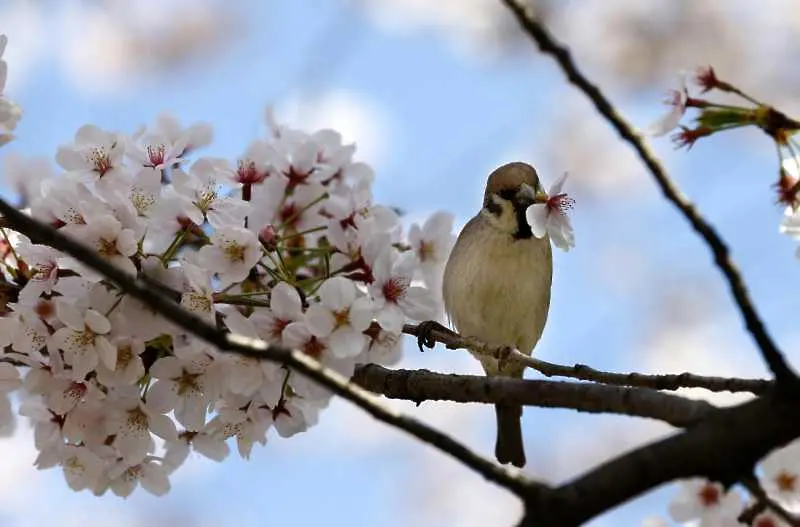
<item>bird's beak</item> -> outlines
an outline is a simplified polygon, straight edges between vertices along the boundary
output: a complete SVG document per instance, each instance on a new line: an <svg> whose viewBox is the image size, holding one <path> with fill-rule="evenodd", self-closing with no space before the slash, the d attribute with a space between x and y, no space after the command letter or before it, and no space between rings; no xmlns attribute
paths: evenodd
<svg viewBox="0 0 800 527"><path fill-rule="evenodd" d="M521 207L526 208L536 202L537 197L537 193L535 189L529 185L525 183L523 183L520 188L516 195L516 199L517 205Z"/></svg>

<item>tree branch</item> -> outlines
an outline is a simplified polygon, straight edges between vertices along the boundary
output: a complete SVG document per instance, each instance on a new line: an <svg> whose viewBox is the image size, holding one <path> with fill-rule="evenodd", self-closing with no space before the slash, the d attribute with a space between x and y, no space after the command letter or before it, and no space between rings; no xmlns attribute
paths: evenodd
<svg viewBox="0 0 800 527"><path fill-rule="evenodd" d="M497 358L507 356L507 359L519 361L548 377L565 377L611 385L649 388L659 390L676 390L682 388L701 388L714 392L748 392L756 394L763 394L773 385L771 381L760 379L727 378L710 376L702 376L689 373L652 375L637 373L619 373L600 371L582 364L576 364L572 366L561 365L530 357L506 347L492 346L459 335L449 330L432 329L428 334L431 339L444 344L447 349L473 349L478 353ZM420 326L406 324L403 329L405 334L420 337Z"/></svg>
<svg viewBox="0 0 800 527"><path fill-rule="evenodd" d="M714 256L714 260L727 282L747 328L756 343L761 355L778 383L800 392L800 381L769 334L749 295L741 273L730 257L729 249L719 235L675 185L660 162L634 129L619 113L604 94L578 68L566 47L556 41L547 28L536 18L532 8L522 0L501 0L515 16L522 28L535 42L541 51L552 56L565 74L568 80L589 98L599 113L605 118L624 140L631 145L655 179L666 199L675 205L708 246Z"/></svg>
<svg viewBox="0 0 800 527"><path fill-rule="evenodd" d="M676 480L694 477L704 477L727 486L736 483L746 474L751 474L757 462L768 453L800 436L800 420L796 419L797 401L785 398L775 390L736 407L720 409L698 424L672 436L638 448L599 466L550 493L539 495L526 502L526 516L521 525L552 526L577 526L600 514L660 485Z"/></svg>
<svg viewBox="0 0 800 527"><path fill-rule="evenodd" d="M350 401L380 421L403 430L420 440L448 454L493 482L521 496L549 491L548 487L530 480L519 471L500 466L472 451L462 444L418 420L375 403L373 395L336 372L324 367L317 361L299 351L236 335L222 332L166 297L145 280L130 276L103 259L94 251L86 246L65 236L53 228L26 215L0 198L0 211L11 228L75 258L112 281L123 291L140 301L184 330L208 342L221 350L259 359L281 363L306 376L340 396Z"/></svg>
<svg viewBox="0 0 800 527"><path fill-rule="evenodd" d="M781 504L770 498L755 476L752 475L742 479L742 484L757 501L754 505L742 514L753 517L746 523L751 524L753 519L762 511L767 508L771 510L789 525L793 527L800 527L800 518L786 510Z"/></svg>
<svg viewBox="0 0 800 527"><path fill-rule="evenodd" d="M717 409L706 401L689 399L644 388L629 388L588 383L578 383L436 373L426 370L391 370L372 363L358 367L352 380L366 389L393 399L409 400L419 403L428 400L443 400L466 403L506 403L551 408L563 408L592 413L611 413L659 420L677 427L686 427L695 424Z"/></svg>

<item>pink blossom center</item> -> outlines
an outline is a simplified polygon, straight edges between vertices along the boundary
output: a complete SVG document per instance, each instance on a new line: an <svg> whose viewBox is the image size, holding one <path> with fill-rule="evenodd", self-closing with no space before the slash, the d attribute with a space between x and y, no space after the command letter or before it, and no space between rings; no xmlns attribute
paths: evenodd
<svg viewBox="0 0 800 527"><path fill-rule="evenodd" d="M254 161L248 159L238 160L237 177L237 181L244 184L253 184L262 183L267 176L267 172L258 170Z"/></svg>
<svg viewBox="0 0 800 527"><path fill-rule="evenodd" d="M306 183L308 178L313 171L313 169L306 171L299 171L296 167L292 166L288 172L283 174L289 179L289 187L293 188L298 185Z"/></svg>
<svg viewBox="0 0 800 527"><path fill-rule="evenodd" d="M163 165L165 158L166 146L162 144L158 144L154 145L147 145L146 149L151 166L155 167L158 166Z"/></svg>
<svg viewBox="0 0 800 527"><path fill-rule="evenodd" d="M294 203L286 203L282 208L279 215L282 222L290 226L296 225L299 218L300 214L298 214L300 210Z"/></svg>
<svg viewBox="0 0 800 527"><path fill-rule="evenodd" d="M316 359L320 359L326 347L316 337L312 336L305 344L302 349L304 353Z"/></svg>
<svg viewBox="0 0 800 527"><path fill-rule="evenodd" d="M778 525L774 519L768 516L762 516L757 518L753 524L753 527L778 527Z"/></svg>
<svg viewBox="0 0 800 527"><path fill-rule="evenodd" d="M700 502L703 506L709 508L718 505L721 499L719 488L714 484L708 483L699 490L697 495Z"/></svg>
<svg viewBox="0 0 800 527"><path fill-rule="evenodd" d="M282 335L282 331L289 325L290 321L285 319L278 319L276 318L272 324L269 333L272 338L276 340L280 339Z"/></svg>
<svg viewBox="0 0 800 527"><path fill-rule="evenodd" d="M56 262L50 261L39 265L33 268L31 275L31 280L38 281L45 281L53 279L57 277L58 268Z"/></svg>
<svg viewBox="0 0 800 527"><path fill-rule="evenodd" d="M797 475L781 471L774 479L775 482L778 488L781 492L794 492L798 478Z"/></svg>
<svg viewBox="0 0 800 527"><path fill-rule="evenodd" d="M34 308L34 312L42 319L47 319L55 314L55 308L52 301L40 298L37 302Z"/></svg>
<svg viewBox="0 0 800 527"><path fill-rule="evenodd" d="M94 171L98 173L100 177L104 176L107 172L113 168L110 159L103 146L96 146L90 149L88 157L89 161L94 165Z"/></svg>
<svg viewBox="0 0 800 527"><path fill-rule="evenodd" d="M396 277L392 277L384 282L382 288L382 293L387 302L396 303L405 296L411 281L407 277L398 276Z"/></svg>
<svg viewBox="0 0 800 527"><path fill-rule="evenodd" d="M566 215L568 210L572 209L575 203L574 199L570 197L565 193L561 193L548 198L547 202L547 206L550 211L560 213L558 214Z"/></svg>

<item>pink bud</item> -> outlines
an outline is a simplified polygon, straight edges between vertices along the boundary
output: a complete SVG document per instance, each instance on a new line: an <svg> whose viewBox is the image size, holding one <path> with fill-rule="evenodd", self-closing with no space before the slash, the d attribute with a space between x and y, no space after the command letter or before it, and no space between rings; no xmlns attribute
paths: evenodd
<svg viewBox="0 0 800 527"><path fill-rule="evenodd" d="M271 252L277 250L278 237L278 233L273 224L267 224L259 230L258 235L259 239L263 245L267 250Z"/></svg>

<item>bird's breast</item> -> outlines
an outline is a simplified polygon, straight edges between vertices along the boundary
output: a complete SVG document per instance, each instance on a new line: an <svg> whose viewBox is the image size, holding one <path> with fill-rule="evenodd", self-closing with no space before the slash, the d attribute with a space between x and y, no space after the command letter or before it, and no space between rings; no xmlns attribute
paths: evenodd
<svg viewBox="0 0 800 527"><path fill-rule="evenodd" d="M474 337L489 344L513 346L525 353L530 353L543 332L549 308L552 277L552 255L549 239L517 239L491 228L472 228L472 232L464 232L457 242L445 270L443 293L446 310L457 331L464 335Z"/></svg>

